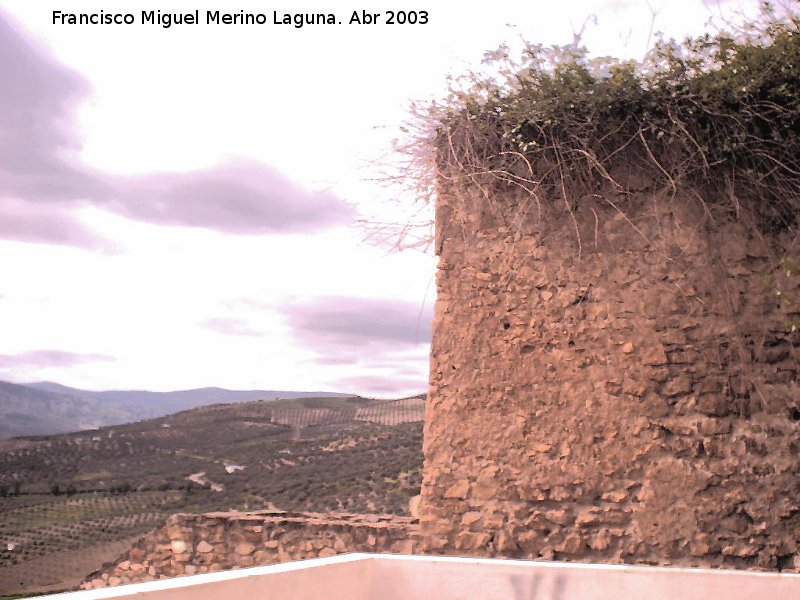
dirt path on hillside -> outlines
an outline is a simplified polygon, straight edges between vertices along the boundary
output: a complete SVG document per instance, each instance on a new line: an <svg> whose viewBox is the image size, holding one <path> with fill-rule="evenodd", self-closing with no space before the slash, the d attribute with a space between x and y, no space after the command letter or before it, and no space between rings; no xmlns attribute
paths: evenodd
<svg viewBox="0 0 800 600"><path fill-rule="evenodd" d="M185 478L201 486L208 485L212 491L219 492L224 490L223 486L212 481L207 478L205 472L197 472L199 473L191 474Z"/></svg>

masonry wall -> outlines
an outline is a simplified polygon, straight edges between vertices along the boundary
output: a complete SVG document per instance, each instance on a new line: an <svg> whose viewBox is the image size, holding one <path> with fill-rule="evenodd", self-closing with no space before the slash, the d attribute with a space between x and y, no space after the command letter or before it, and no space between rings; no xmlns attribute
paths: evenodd
<svg viewBox="0 0 800 600"><path fill-rule="evenodd" d="M91 589L179 576L334 555L349 552L373 552L412 553L417 539L418 525L415 519L384 515L322 514L268 511L245 513L241 512L173 515L164 526L149 533L129 551L113 563L88 577L82 588Z"/></svg>
<svg viewBox="0 0 800 600"><path fill-rule="evenodd" d="M438 288L424 444L425 462L421 512L422 552L567 560L796 570L800 565L800 398L797 381L800 335L787 326L800 312L800 279L781 258L800 258L797 242L790 234L758 235L746 225L715 217L697 199L649 193L645 182L638 194L577 199L569 212L561 201L545 207L513 194L442 191L437 208Z"/></svg>

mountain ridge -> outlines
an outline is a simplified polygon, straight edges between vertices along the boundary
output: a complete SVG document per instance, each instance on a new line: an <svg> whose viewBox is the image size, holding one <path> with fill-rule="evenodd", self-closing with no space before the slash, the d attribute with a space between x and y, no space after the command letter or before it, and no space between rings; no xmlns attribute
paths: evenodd
<svg viewBox="0 0 800 600"><path fill-rule="evenodd" d="M0 439L23 436L56 434L134 422L213 404L245 402L255 400L269 400L320 397L345 397L351 394L335 392L272 390L231 390L224 388L210 387L162 392L143 390L84 390L67 386L54 382L38 382L19 384L0 380Z"/></svg>

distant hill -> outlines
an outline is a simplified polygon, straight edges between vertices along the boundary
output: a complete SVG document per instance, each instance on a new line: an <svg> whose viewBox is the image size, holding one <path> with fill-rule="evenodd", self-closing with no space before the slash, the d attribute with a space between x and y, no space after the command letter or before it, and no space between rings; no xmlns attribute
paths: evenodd
<svg viewBox="0 0 800 600"><path fill-rule="evenodd" d="M115 405L104 405L96 399L68 395L0 381L0 439L26 435L43 435L94 428L113 423L124 422L131 419L131 412Z"/></svg>
<svg viewBox="0 0 800 600"><path fill-rule="evenodd" d="M73 388L52 382L41 382L22 385L0 381L0 439L20 436L47 435L89 429L150 419L185 410L213 404L245 402L256 400L290 399L314 397L344 397L348 394L329 392L270 390L230 390L219 388L204 388L167 392L155 392L143 390L127 390L93 391Z"/></svg>

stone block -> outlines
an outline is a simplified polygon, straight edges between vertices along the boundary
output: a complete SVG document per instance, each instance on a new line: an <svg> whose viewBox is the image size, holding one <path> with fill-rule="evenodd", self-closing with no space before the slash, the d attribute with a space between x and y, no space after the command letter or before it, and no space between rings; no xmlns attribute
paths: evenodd
<svg viewBox="0 0 800 600"><path fill-rule="evenodd" d="M466 498L470 487L468 479L462 479L448 487L444 494L444 498L452 498L461 499Z"/></svg>
<svg viewBox="0 0 800 600"><path fill-rule="evenodd" d="M241 556L247 556L253 553L255 549L255 545L249 542L244 542L237 544L234 550L237 555Z"/></svg>

